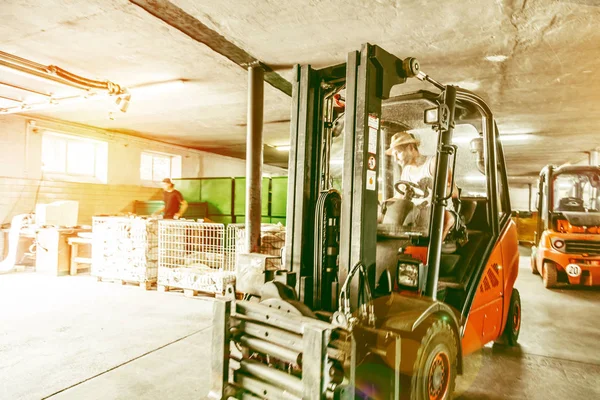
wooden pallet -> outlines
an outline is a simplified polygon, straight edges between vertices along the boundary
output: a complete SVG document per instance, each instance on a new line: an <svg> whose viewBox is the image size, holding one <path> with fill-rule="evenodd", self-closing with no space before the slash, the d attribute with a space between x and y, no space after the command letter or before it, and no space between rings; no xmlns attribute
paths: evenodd
<svg viewBox="0 0 600 400"><path fill-rule="evenodd" d="M157 291L161 292L165 292L176 291L183 292L184 296L189 297L194 297L198 296L214 298L220 298L224 295L220 293L208 292L191 289L186 289L178 287L163 285L157 284ZM243 298L244 294L236 292L236 298L240 300Z"/></svg>
<svg viewBox="0 0 600 400"><path fill-rule="evenodd" d="M185 289L173 286L162 285L158 284L156 289L160 292L178 291L182 291L185 297L193 297L201 295L202 296L211 297L215 297L215 293L207 292L191 289Z"/></svg>
<svg viewBox="0 0 600 400"><path fill-rule="evenodd" d="M146 281L144 282L130 281L115 279L110 279L99 277L97 277L97 281L100 282L111 282L123 285L129 284L137 286L144 290L151 290L154 285L156 285L156 281Z"/></svg>

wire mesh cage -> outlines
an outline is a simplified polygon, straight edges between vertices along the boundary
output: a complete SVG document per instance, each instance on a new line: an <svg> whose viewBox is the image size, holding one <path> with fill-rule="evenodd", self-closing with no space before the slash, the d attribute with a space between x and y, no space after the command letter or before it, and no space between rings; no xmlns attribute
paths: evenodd
<svg viewBox="0 0 600 400"><path fill-rule="evenodd" d="M227 255L226 264L227 270L235 272L238 264L239 254L247 253L245 238L245 224L229 224L227 227L227 247L226 245L227 252L226 257Z"/></svg>
<svg viewBox="0 0 600 400"><path fill-rule="evenodd" d="M226 285L235 281L235 273L230 270L225 247L225 228L224 224L207 223L179 220L164 220L159 222L159 258L158 285L170 287L215 293L223 293Z"/></svg>
<svg viewBox="0 0 600 400"><path fill-rule="evenodd" d="M282 256L285 245L285 236L286 232L285 227L280 224L263 224L261 231L261 245L259 251L262 254L274 256L278 258L269 258L267 261L267 269L282 269Z"/></svg>
<svg viewBox="0 0 600 400"><path fill-rule="evenodd" d="M92 259L91 274L99 278L119 280L134 282L153 282L157 280L158 264L158 220L136 217L124 217L110 216L108 217L94 217L92 229Z"/></svg>

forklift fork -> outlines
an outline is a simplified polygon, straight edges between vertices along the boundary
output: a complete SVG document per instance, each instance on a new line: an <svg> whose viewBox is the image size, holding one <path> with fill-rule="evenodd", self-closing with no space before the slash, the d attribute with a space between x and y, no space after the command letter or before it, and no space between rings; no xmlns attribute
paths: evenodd
<svg viewBox="0 0 600 400"><path fill-rule="evenodd" d="M263 398L287 400L302 399L329 399L354 400L354 371L356 348L353 336L331 324L312 318L283 312L279 309L252 302L226 300L214 302L213 327L213 350L211 388L208 398L222 400L230 398ZM242 356L254 351L265 355L266 359L255 359ZM273 367L284 363L290 366L288 372Z"/></svg>

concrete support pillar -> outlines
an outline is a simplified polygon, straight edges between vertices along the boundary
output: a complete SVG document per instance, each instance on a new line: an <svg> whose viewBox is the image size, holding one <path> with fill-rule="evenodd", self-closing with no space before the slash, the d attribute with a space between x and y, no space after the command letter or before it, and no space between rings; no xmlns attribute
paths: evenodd
<svg viewBox="0 0 600 400"><path fill-rule="evenodd" d="M600 165L600 155L598 150L594 150L590 152L589 159L589 165L592 166L596 166Z"/></svg>
<svg viewBox="0 0 600 400"><path fill-rule="evenodd" d="M258 252L260 245L261 221L261 199L262 177L263 151L263 141L262 137L263 131L264 85L264 70L259 66L252 66L248 68L249 76L247 127L246 168L246 203L245 216L246 238L246 247L249 252Z"/></svg>

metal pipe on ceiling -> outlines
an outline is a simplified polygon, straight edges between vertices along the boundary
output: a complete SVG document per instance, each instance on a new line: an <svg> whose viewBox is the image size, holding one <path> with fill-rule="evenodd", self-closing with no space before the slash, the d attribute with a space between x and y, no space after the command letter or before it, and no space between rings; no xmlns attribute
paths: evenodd
<svg viewBox="0 0 600 400"><path fill-rule="evenodd" d="M50 98L51 94L40 92L35 90L12 84L4 82L0 82L0 86L4 86L19 90L24 91L38 95Z"/></svg>
<svg viewBox="0 0 600 400"><path fill-rule="evenodd" d="M124 89L119 85L109 81L102 81L94 80L82 77L67 71L57 66L53 65L46 66L11 54L0 51L0 65L23 73L35 76L69 86L88 91L91 90L105 90L112 94L116 95L124 93Z"/></svg>
<svg viewBox="0 0 600 400"><path fill-rule="evenodd" d="M33 76L83 90L85 94L77 96L71 96L61 99L54 98L50 95L35 91L19 86L6 83L0 83L3 85L38 94L49 98L49 102L40 102L31 104L27 104L18 100L7 98L6 99L21 103L17 106L11 107L0 108L0 114L18 113L47 107L58 103L63 100L68 100L74 98L80 98L95 95L108 95L117 96L117 105L122 112L126 112L131 96L127 89L113 82L106 80L102 81L90 79L72 73L54 65L47 66L7 53L0 51L0 66L22 73L29 76Z"/></svg>
<svg viewBox="0 0 600 400"><path fill-rule="evenodd" d="M11 63L15 65L20 66L27 69L35 70L41 73L46 72L46 67L42 64L37 63L17 56L7 53L0 51L0 58L8 63Z"/></svg>
<svg viewBox="0 0 600 400"><path fill-rule="evenodd" d="M70 82L59 77L52 75L47 72L42 72L36 69L32 69L16 64L10 62L3 58L3 54L0 54L0 66L2 66L28 75L33 76L68 86L83 90L88 90L88 88L83 85L74 82Z"/></svg>
<svg viewBox="0 0 600 400"><path fill-rule="evenodd" d="M61 98L52 98L48 101L32 103L26 103L19 101L19 104L11 107L0 108L0 115L28 112L45 109L52 106L56 106L61 103L68 102L74 102L85 101L86 97L83 95L77 95ZM108 92L104 94L95 94L89 98L92 99L106 97L108 96Z"/></svg>
<svg viewBox="0 0 600 400"><path fill-rule="evenodd" d="M21 100L16 99L0 95L0 99L2 99L18 103L21 103Z"/></svg>

